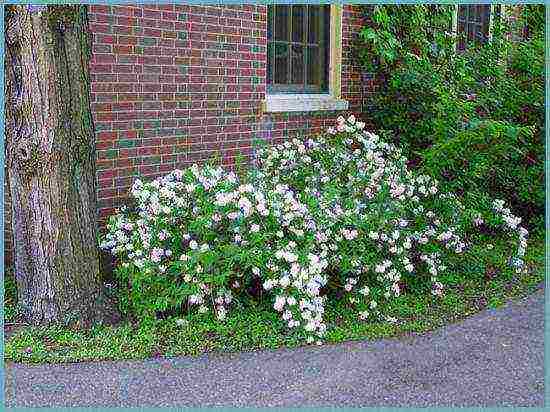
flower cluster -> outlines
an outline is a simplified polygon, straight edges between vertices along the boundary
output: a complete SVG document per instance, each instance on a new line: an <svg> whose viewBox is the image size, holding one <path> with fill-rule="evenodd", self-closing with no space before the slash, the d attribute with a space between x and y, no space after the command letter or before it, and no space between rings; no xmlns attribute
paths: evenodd
<svg viewBox="0 0 550 412"><path fill-rule="evenodd" d="M361 320L373 316L394 321L383 314L385 303L412 287L420 287L438 297L445 291L440 276L446 271L450 255L463 254L470 247L464 235L466 224L480 225L483 221L480 215L468 220L463 206L454 194L441 193L437 181L428 176L415 174L407 168L407 160L398 148L382 141L378 136L364 130L365 125L352 117L338 119L337 126L317 138L294 139L259 151L258 169L243 178L219 168L207 166L177 170L151 182L136 181L130 193L136 204L133 209L125 209L111 218L101 245L119 258L117 273L128 289L127 300L131 310L150 317L161 310L186 308L201 313L212 312L222 321L243 290L255 280L260 282L272 304L290 329L298 331L310 342L320 342L327 330L324 314L330 288L340 288ZM510 230L518 230L520 235L518 259L524 256L527 233L500 201L495 201L495 209Z"/></svg>
<svg viewBox="0 0 550 412"><path fill-rule="evenodd" d="M518 235L518 245L516 257L512 257L511 262L516 269L516 273L521 273L525 268L523 258L526 251L528 234L528 230L521 226L520 225L522 219L512 214L509 208L505 208L505 201L496 198L493 202L493 209L502 219L504 223L504 227L511 231L517 231Z"/></svg>

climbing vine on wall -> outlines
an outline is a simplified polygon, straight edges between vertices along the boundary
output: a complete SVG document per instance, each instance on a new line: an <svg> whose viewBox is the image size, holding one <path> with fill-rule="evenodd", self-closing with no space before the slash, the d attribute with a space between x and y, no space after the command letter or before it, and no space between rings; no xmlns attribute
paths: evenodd
<svg viewBox="0 0 550 412"><path fill-rule="evenodd" d="M365 25L360 32L361 45L359 49L360 61L368 72L387 72L411 59L417 59L427 57L437 60L449 52L453 42L451 34L452 26L452 15L455 7L450 5L425 4L427 5L373 5L364 7Z"/></svg>

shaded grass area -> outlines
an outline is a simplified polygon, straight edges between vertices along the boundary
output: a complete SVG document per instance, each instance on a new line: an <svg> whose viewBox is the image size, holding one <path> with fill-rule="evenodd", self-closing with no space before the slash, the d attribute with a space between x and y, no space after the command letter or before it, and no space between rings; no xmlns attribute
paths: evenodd
<svg viewBox="0 0 550 412"><path fill-rule="evenodd" d="M266 303L256 305L248 304L230 312L226 321L220 322L207 315L193 315L179 322L174 318L165 319L149 325L136 326L126 323L116 326L97 326L89 330L79 330L60 327L24 327L17 330L7 340L5 346L5 360L33 363L68 362L96 360L142 359L151 357L185 355L199 355L206 352L229 352L301 346L303 340L295 332L289 333L284 323ZM526 259L528 270L526 274L517 275L511 270L487 270L474 275L465 270L464 274L448 274L444 280L447 287L445 295L439 298L431 295L404 294L394 300L387 310L388 314L398 318L398 323L360 321L352 310L341 300L327 307L327 334L325 342L331 344L352 340L402 337L414 333L426 332L461 319L488 307L497 308L509 300L515 300L531 293L544 281L544 237L539 235L528 243ZM6 319L15 314L14 297L7 296L14 292L6 284ZM494 251L495 259L500 260L505 251L496 245Z"/></svg>

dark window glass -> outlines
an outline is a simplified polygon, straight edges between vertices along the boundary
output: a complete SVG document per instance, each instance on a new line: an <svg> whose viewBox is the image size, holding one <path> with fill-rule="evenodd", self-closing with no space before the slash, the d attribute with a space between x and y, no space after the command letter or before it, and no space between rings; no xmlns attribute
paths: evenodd
<svg viewBox="0 0 550 412"><path fill-rule="evenodd" d="M305 84L304 75L304 71L305 65L304 63L305 59L304 46L300 45L292 45L292 58L291 65L292 75L291 80L292 84Z"/></svg>
<svg viewBox="0 0 550 412"><path fill-rule="evenodd" d="M312 85L319 84L321 81L320 74L321 74L319 70L316 70L315 64L308 64L307 84ZM321 56L320 55L318 46L309 46L307 53L308 53L307 60L310 62L315 62L320 61Z"/></svg>
<svg viewBox="0 0 550 412"><path fill-rule="evenodd" d="M330 17L330 5L294 5L288 6L274 5L268 7L268 52L267 89L268 93L328 93L328 72L330 37L329 27Z"/></svg>
<svg viewBox="0 0 550 412"><path fill-rule="evenodd" d="M292 41L301 43L305 41L304 36L304 25L305 21L304 14L304 10L306 6L292 6Z"/></svg>
<svg viewBox="0 0 550 412"><path fill-rule="evenodd" d="M318 41L319 30L320 20L319 22L320 14L320 7L314 7L310 6L308 9L308 43L317 43Z"/></svg>
<svg viewBox="0 0 550 412"><path fill-rule="evenodd" d="M274 26L275 40L285 41L289 41L289 25L290 11L290 7L286 6L269 6L271 7L275 7L274 20L279 23Z"/></svg>
<svg viewBox="0 0 550 412"><path fill-rule="evenodd" d="M268 40L272 40L272 29L273 29L271 24L268 24L267 31L267 38ZM273 20L273 8L271 7L268 8L268 12L267 21L269 22Z"/></svg>
<svg viewBox="0 0 550 412"><path fill-rule="evenodd" d="M274 74L275 72L274 81L275 84L285 84L289 83L288 68L290 66L289 51L289 43L275 42L274 47Z"/></svg>

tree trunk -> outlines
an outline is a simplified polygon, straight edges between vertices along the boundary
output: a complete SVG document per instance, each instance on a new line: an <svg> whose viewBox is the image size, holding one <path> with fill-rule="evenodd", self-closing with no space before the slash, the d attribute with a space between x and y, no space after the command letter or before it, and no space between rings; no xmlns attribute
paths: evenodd
<svg viewBox="0 0 550 412"><path fill-rule="evenodd" d="M86 6L43 6L15 5L6 7L5 29L6 33L5 64L6 92L6 171L12 202L12 221L15 273L18 289L18 300L26 320L35 325L54 323L87 325L108 320L114 313L112 305L107 303L100 278L97 239L97 224L94 129L90 107L90 83L89 79L90 41Z"/></svg>

